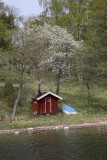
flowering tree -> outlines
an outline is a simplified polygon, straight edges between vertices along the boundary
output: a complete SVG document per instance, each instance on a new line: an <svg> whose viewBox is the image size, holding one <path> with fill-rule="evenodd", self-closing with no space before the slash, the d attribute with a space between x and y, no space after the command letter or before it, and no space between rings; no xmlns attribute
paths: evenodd
<svg viewBox="0 0 107 160"><path fill-rule="evenodd" d="M40 30L40 35L41 37L45 37L45 39L48 39L48 46L47 50L46 50L48 54L47 53L47 58L44 59L41 64L46 67L51 68L52 73L56 76L56 85L57 83L56 92L58 95L59 91L60 79L65 78L70 75L70 72L74 64L72 58L77 48L78 49L80 47L80 43L75 41L71 34L68 33L67 30L64 29L58 26L53 26L45 24Z"/></svg>

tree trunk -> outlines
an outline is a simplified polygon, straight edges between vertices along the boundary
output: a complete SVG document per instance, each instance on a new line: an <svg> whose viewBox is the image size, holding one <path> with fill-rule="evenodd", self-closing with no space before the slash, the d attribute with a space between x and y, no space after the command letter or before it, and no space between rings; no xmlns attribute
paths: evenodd
<svg viewBox="0 0 107 160"><path fill-rule="evenodd" d="M56 93L58 96L59 92L60 84L60 80L58 78L56 86Z"/></svg>
<svg viewBox="0 0 107 160"><path fill-rule="evenodd" d="M88 92L88 106L89 108L92 104L91 99L91 95L90 88L89 84L85 85L87 86Z"/></svg>
<svg viewBox="0 0 107 160"><path fill-rule="evenodd" d="M35 77L37 78L38 86L38 96L42 95L41 94L41 81L39 76Z"/></svg>
<svg viewBox="0 0 107 160"><path fill-rule="evenodd" d="M15 121L15 119L17 107L19 104L22 92L22 80L20 80L19 84L19 88L18 95L15 101L12 115L12 121Z"/></svg>
<svg viewBox="0 0 107 160"><path fill-rule="evenodd" d="M38 85L38 94L41 90L41 82L39 76L37 77Z"/></svg>
<svg viewBox="0 0 107 160"><path fill-rule="evenodd" d="M56 94L59 95L60 83L61 73L60 71L57 78L56 87Z"/></svg>

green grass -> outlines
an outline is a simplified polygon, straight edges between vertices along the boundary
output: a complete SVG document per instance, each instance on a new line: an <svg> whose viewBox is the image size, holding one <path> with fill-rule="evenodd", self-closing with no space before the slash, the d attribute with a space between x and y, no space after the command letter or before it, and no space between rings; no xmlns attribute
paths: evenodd
<svg viewBox="0 0 107 160"><path fill-rule="evenodd" d="M106 120L107 114L107 88L100 86L93 85L92 90L91 89L92 95L92 106L88 107L87 104L87 90L85 86L76 84L77 83L72 83L72 81L68 80L61 82L60 89L60 95L63 99L63 100L59 102L59 110L61 110L61 107L63 103L73 106L74 106L78 113L77 115L69 116L64 115L60 113L58 115L54 116L34 116L32 112L31 100L31 96L37 93L37 83L35 80L32 82L26 83L24 86L24 93L22 98L23 102L19 109L18 110L15 122L11 122L11 120L12 108L8 107L5 101L0 100L0 116L1 118L0 129L19 128L33 127L42 126L57 125L72 124L88 122L94 122L102 120ZM55 93L55 83L51 82L43 81L43 83L41 87L42 91L51 91ZM4 86L2 82L1 87ZM17 85L18 84L13 85L16 87Z"/></svg>
<svg viewBox="0 0 107 160"><path fill-rule="evenodd" d="M48 126L65 125L69 125L73 124L84 123L89 122L89 123L105 120L107 115L105 114L85 114L79 113L76 115L68 115L70 116L60 114L56 116L49 115L47 116L34 116L36 117L32 116L31 117L27 116L18 116L16 117L16 121L14 122L8 122L10 121L3 123L0 124L0 129L7 129L22 128L35 127Z"/></svg>

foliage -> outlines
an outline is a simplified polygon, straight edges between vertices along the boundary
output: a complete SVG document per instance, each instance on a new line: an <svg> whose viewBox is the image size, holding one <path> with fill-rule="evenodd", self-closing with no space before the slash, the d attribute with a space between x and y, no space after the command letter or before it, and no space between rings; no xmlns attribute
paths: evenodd
<svg viewBox="0 0 107 160"><path fill-rule="evenodd" d="M4 97L6 101L8 106L13 107L14 102L15 98L15 93L12 82L6 82L3 90L3 97Z"/></svg>
<svg viewBox="0 0 107 160"><path fill-rule="evenodd" d="M55 24L56 24L65 28L67 28L67 30L71 32L76 40L80 40L82 39L84 40L84 44L80 50L70 59L70 57L67 58L63 56L63 59L62 61L60 57L60 67L63 63L63 60L64 60L65 64L67 63L69 67L67 68L72 68L72 72L74 72L69 75L76 75L79 81L79 82L83 83L87 88L88 98L89 107L90 105L91 99L91 95L90 90L92 86L94 83L98 83L99 77L100 75L100 77L104 75L104 79L106 77L105 70L106 72L106 68L102 68L106 66L106 54L103 53L105 52L106 53L106 42L104 37L106 37L106 10L107 8L106 1L97 1L81 0L73 1L75 0L69 1L70 0L64 1L58 1L60 0L54 1L54 2L51 0L46 2L48 3L44 3L44 1L41 1L42 4L44 4L46 10L48 8L51 18L55 20ZM64 68L65 72L68 71L63 64ZM100 42L103 40L102 37L104 38L104 43ZM57 63L56 64L55 62L55 66L58 66ZM99 19L98 21L98 17L100 17ZM55 70L57 70L56 67ZM59 8L57 7L60 6ZM103 59L102 61L100 60ZM57 62L57 58L56 61Z"/></svg>
<svg viewBox="0 0 107 160"><path fill-rule="evenodd" d="M27 22L23 22L23 28L17 28L17 30L18 31L14 32L14 38L13 45L14 43L14 48L10 53L9 60L8 58L9 67L11 70L11 74L15 75L16 77L16 79L19 85L19 88L16 100L15 101L13 113L14 120L15 118L16 111L22 95L23 84L29 79L29 74L32 74L33 72L33 76L37 76L38 77L39 70L39 66L41 58L42 52L46 47L47 41L43 39L43 38L39 36L40 31L39 33L38 23L34 30L32 30L33 23L32 25L31 21L25 21Z"/></svg>
<svg viewBox="0 0 107 160"><path fill-rule="evenodd" d="M42 61L41 65L49 70L55 75L56 79L57 87L56 92L58 95L59 91L59 84L61 79L69 77L74 64L73 59L73 55L74 55L76 50L80 47L82 43L76 42L73 38L71 34L67 32L67 30L57 26L53 26L45 24L42 28L40 33L47 39L48 39L48 46L46 51L48 52L47 57L47 58Z"/></svg>
<svg viewBox="0 0 107 160"><path fill-rule="evenodd" d="M88 103L93 100L91 96L91 90L96 83L98 85L102 83L106 87L107 71L107 18L107 0L67 0L39 0L44 7L44 13L38 17L34 18L34 17L27 19L27 21L23 23L23 27L19 28L15 26L15 17L11 9L7 8L3 3L0 3L0 48L8 51L0 50L0 71L2 75L7 72L7 69L9 69L9 73L12 77L14 76L16 80L19 85L19 89L17 98L15 102L16 110L22 96L23 84L30 80L34 77L38 80L38 88L40 87L41 81L47 81L47 77L52 80L53 84L52 85L56 82L56 93L59 94L59 84L69 78L69 79L73 80L70 83L78 82L79 85L84 84L87 89L87 96L83 96L85 102L88 97ZM55 85L51 87L55 89ZM50 23L50 25L45 23L45 22ZM73 93L69 93L70 96ZM91 103L89 106L93 106ZM15 46L12 48L10 47Z"/></svg>
<svg viewBox="0 0 107 160"><path fill-rule="evenodd" d="M12 83L11 82L7 82L4 87L4 97L5 97L9 96L14 93L14 89Z"/></svg>
<svg viewBox="0 0 107 160"><path fill-rule="evenodd" d="M44 10L47 10L47 15L51 16L52 20L53 18L52 24L54 21L54 24L58 25L64 28L67 28L68 31L71 32L75 39L76 40L80 40L84 38L84 34L86 26L88 22L87 23L88 18L87 14L88 12L89 0L65 0L47 0L48 1L43 0L39 0L40 4L44 6Z"/></svg>
<svg viewBox="0 0 107 160"><path fill-rule="evenodd" d="M15 22L15 16L12 10L12 9L7 6L5 6L3 2L0 2L0 48L7 50L11 49L12 47L12 37L10 35L10 31L12 30L16 27Z"/></svg>
<svg viewBox="0 0 107 160"><path fill-rule="evenodd" d="M107 67L106 61L107 59L106 53L107 51L107 41L106 43L107 35L107 23L106 25L107 17L107 2L105 0L99 1L99 0L97 1L92 1L90 8L91 12L89 15L89 24L87 28L86 40L86 44L91 47L94 48L94 49L96 53L94 57L96 57L97 61L99 67L98 67L100 74L102 71L102 73L104 72L105 74Z"/></svg>

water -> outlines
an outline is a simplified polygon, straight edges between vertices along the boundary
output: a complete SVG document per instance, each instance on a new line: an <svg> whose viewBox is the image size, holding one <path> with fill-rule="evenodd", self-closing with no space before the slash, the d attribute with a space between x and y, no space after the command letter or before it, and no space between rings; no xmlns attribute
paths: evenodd
<svg viewBox="0 0 107 160"><path fill-rule="evenodd" d="M37 131L33 133L23 133L18 135L10 134L0 135L0 160L107 160L107 128L101 128L98 127L94 128L77 129L59 130L39 131Z"/></svg>

